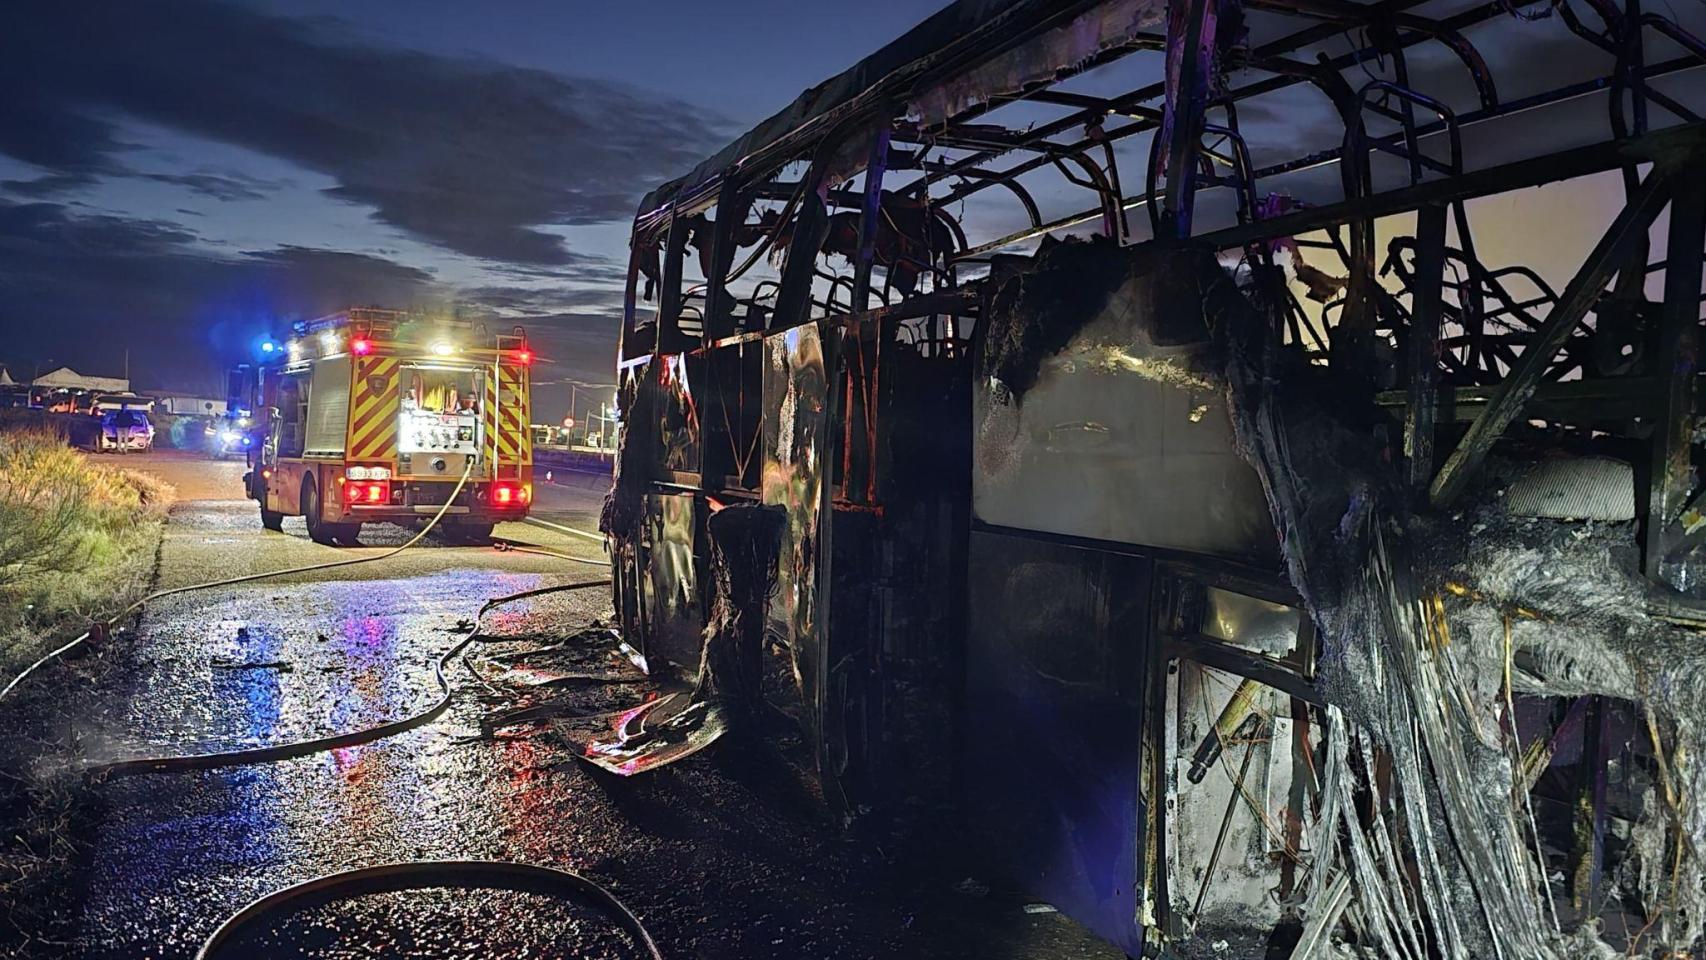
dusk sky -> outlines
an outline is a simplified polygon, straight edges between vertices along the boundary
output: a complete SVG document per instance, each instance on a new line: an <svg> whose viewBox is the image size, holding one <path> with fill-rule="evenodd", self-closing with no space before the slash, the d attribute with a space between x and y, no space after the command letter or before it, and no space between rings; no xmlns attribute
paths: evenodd
<svg viewBox="0 0 1706 960"><path fill-rule="evenodd" d="M540 377L609 383L629 222L644 191L679 174L808 87L859 59L934 11L933 3L877 0L829 23L812 5L772 0L592 4L526 0L472 4L458 0L292 0L95 2L16 6L0 41L0 307L0 361L22 379L46 361L93 374L120 374L126 349L139 387L206 388L265 329L353 304L448 306L527 325L543 354L557 363Z"/></svg>
<svg viewBox="0 0 1706 960"><path fill-rule="evenodd" d="M629 223L644 192L687 171L732 138L935 12L937 0L872 0L854 15L825 18L823 6L773 0L591 4L546 0L148 0L25 1L0 38L0 361L19 379L60 364L102 376L129 370L138 388L212 391L265 331L356 304L449 310L529 329L542 356L539 419L557 419L570 383L610 384ZM1588 53L1559 19L1498 18L1472 32L1511 98L1604 74L1610 59ZM1342 127L1321 96L1301 84L1240 108L1240 126L1259 165L1338 144ZM1493 162L1544 126L1576 143L1607 135L1599 102L1532 113L1464 139L1475 163ZM1562 186L1537 205L1564 239L1542 254L1591 243L1621 188L1610 180L1591 201ZM1465 111L1476 103L1467 72L1442 44L1414 49L1409 71ZM1138 56L1080 79L1079 91L1107 95L1159 78L1159 58ZM1510 216L1490 217L1477 244L1489 262L1533 256ZM1332 197L1340 173L1327 166L1273 182L1273 190L1302 197ZM1039 203L1064 202L1050 217L1086 206L1076 187L1064 201L1032 183ZM1199 203L1198 220L1231 215L1230 193ZM1580 257L1564 253L1541 271L1562 284ZM1706 7L1692 3L1675 11L1697 32ZM1131 141L1124 164L1140 163L1146 140ZM1350 50L1350 37L1331 37L1324 51Z"/></svg>

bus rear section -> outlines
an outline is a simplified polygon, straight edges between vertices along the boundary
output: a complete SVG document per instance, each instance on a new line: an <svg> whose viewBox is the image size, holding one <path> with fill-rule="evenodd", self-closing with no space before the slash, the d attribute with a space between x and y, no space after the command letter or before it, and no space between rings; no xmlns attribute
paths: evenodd
<svg viewBox="0 0 1706 960"><path fill-rule="evenodd" d="M379 311L352 311L301 326L279 362L261 367L259 408L264 412L262 435L248 479L250 497L259 501L264 526L278 530L285 516L304 516L311 538L324 543L355 544L363 524L385 522L419 527L442 513L438 528L454 541L484 542L498 522L525 519L532 501L531 437L528 433L531 352L521 331L481 343L474 329Z"/></svg>

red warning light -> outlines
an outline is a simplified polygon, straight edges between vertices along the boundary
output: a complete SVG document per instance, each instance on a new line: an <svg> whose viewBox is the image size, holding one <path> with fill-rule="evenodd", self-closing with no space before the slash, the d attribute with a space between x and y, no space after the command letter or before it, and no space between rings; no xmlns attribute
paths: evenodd
<svg viewBox="0 0 1706 960"><path fill-rule="evenodd" d="M384 482L364 484L364 494L363 498L366 503L373 504L384 503L389 500L389 484Z"/></svg>
<svg viewBox="0 0 1706 960"><path fill-rule="evenodd" d="M530 365L533 359L533 355L530 350L525 348L517 351L516 356L517 362L523 365Z"/></svg>
<svg viewBox="0 0 1706 960"><path fill-rule="evenodd" d="M503 482L494 485L491 490L491 497L493 504L499 507L526 506L531 498L530 485Z"/></svg>
<svg viewBox="0 0 1706 960"><path fill-rule="evenodd" d="M350 344L352 354L365 356L371 353L373 346L372 341L365 338L354 338Z"/></svg>

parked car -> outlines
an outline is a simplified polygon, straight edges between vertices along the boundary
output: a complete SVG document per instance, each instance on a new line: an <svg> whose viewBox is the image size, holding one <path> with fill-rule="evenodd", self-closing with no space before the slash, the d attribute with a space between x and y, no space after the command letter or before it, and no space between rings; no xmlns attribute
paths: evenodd
<svg viewBox="0 0 1706 960"><path fill-rule="evenodd" d="M109 410L102 414L101 423L100 450L128 452L149 450L152 446L156 429L147 414L141 411L128 409Z"/></svg>

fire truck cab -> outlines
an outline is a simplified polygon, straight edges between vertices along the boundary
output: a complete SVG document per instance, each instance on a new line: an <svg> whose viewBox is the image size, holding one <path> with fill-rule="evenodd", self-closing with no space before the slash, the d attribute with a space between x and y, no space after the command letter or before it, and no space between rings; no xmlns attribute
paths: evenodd
<svg viewBox="0 0 1706 960"><path fill-rule="evenodd" d="M531 351L521 327L490 339L474 324L363 307L295 325L293 338L272 350L258 368L255 433L245 480L248 497L258 502L263 526L277 530L286 516L304 516L311 539L324 544L354 544L364 523L424 524L444 507L440 528L457 541L482 542L490 538L495 522L525 518L532 500L532 439L529 432ZM466 473L462 489L449 500Z"/></svg>

